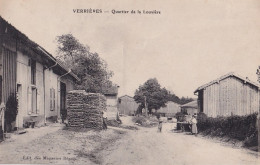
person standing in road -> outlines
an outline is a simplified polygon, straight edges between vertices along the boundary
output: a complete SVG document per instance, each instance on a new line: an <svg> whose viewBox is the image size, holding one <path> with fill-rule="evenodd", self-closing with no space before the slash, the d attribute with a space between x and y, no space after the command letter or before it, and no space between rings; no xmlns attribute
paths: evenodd
<svg viewBox="0 0 260 165"><path fill-rule="evenodd" d="M197 118L196 120L197 115L193 115L191 121L191 126L192 124L191 129L192 136L194 133L196 137L198 132L197 129Z"/></svg>
<svg viewBox="0 0 260 165"><path fill-rule="evenodd" d="M160 116L158 116L158 123L159 121L158 126L158 132L161 132L162 130L162 122L163 122Z"/></svg>
<svg viewBox="0 0 260 165"><path fill-rule="evenodd" d="M103 111L103 129L105 129L106 131L107 127L107 115L106 111Z"/></svg>

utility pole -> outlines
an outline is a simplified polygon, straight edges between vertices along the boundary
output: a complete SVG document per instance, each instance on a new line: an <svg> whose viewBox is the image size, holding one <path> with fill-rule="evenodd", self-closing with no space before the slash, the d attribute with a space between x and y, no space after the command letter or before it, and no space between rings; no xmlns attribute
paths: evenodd
<svg viewBox="0 0 260 165"><path fill-rule="evenodd" d="M145 116L147 117L148 116L147 109L147 103L146 96L144 96L145 104Z"/></svg>

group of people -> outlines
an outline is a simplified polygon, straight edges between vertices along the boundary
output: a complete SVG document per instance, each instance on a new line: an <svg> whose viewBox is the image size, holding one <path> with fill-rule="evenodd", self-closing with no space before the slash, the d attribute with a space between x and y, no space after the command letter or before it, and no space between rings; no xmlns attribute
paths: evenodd
<svg viewBox="0 0 260 165"><path fill-rule="evenodd" d="M191 125L190 126L191 134L196 136L198 134L197 123L197 115L195 114L193 114L191 120L187 123ZM158 132L161 132L162 130L162 124L163 122L160 116L158 118Z"/></svg>

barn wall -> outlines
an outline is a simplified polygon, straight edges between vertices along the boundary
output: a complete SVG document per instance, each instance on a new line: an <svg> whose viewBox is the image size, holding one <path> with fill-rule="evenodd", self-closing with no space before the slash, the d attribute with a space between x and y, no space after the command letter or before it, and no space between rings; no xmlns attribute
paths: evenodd
<svg viewBox="0 0 260 165"><path fill-rule="evenodd" d="M120 100L121 100L118 104L118 109L120 114L128 115L132 115L135 114L136 111L139 105L135 102L133 98L127 97L121 97Z"/></svg>
<svg viewBox="0 0 260 165"><path fill-rule="evenodd" d="M215 83L205 88L204 91L203 97L204 105L203 103L204 108L203 109L204 113L211 117L223 116L238 115L244 115L253 113L258 111L259 109L259 92L257 88L235 77L229 77L222 80L218 83Z"/></svg>

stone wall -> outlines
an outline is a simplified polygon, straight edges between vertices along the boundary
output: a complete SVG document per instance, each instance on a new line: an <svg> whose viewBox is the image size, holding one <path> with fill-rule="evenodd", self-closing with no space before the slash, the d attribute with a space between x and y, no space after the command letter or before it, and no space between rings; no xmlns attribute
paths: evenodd
<svg viewBox="0 0 260 165"><path fill-rule="evenodd" d="M83 90L75 90L68 92L67 99L68 109L67 107L68 126L70 127L89 128L98 129L102 129L103 124L102 111L107 109L106 108L106 101L105 97L101 94L95 93L87 93Z"/></svg>

